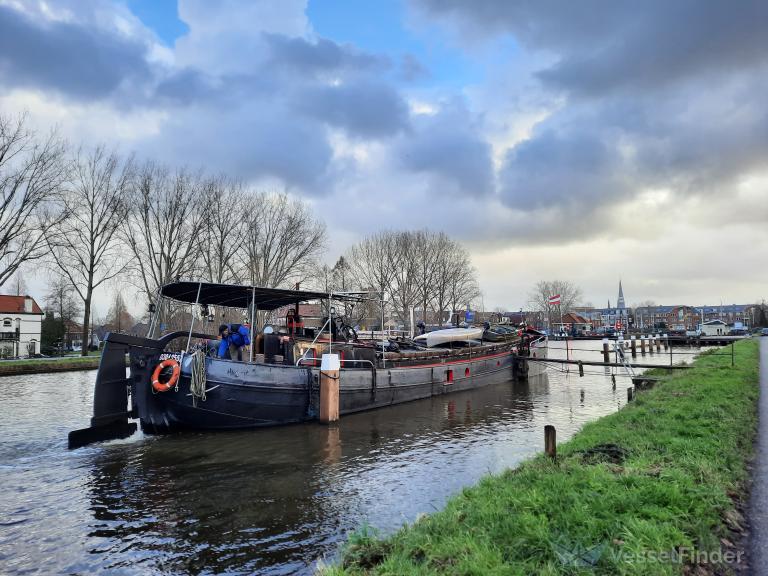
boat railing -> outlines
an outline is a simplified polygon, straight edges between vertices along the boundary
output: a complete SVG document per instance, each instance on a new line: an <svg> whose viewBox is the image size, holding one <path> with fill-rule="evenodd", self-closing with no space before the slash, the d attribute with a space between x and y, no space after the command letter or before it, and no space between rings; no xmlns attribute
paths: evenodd
<svg viewBox="0 0 768 576"><path fill-rule="evenodd" d="M361 364L370 366L371 376L372 380L371 391L372 398L375 399L377 387L377 378L376 365L371 360L363 359L348 359L342 358L340 361L341 365L348 364ZM314 358L300 358L296 365L299 366L303 360L314 362L318 360Z"/></svg>

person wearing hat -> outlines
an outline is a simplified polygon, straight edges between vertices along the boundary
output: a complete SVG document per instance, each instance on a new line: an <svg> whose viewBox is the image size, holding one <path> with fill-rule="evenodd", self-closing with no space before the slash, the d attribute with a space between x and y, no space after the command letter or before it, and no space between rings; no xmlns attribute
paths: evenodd
<svg viewBox="0 0 768 576"><path fill-rule="evenodd" d="M221 338L218 349L218 357L222 358L242 361L242 348L250 344L250 332L248 327L240 324L222 324L219 328L219 334Z"/></svg>

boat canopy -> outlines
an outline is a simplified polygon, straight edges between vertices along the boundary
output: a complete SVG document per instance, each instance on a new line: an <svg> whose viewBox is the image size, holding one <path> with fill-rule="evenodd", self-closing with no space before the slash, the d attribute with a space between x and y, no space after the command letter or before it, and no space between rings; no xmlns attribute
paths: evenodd
<svg viewBox="0 0 768 576"><path fill-rule="evenodd" d="M284 306L315 299L326 299L330 297L335 300L348 301L362 301L362 294L343 293L343 294L283 289L255 287L251 286L188 281L179 281L164 285L161 290L161 295L182 302L241 308L250 308L252 297L258 310L273 310Z"/></svg>

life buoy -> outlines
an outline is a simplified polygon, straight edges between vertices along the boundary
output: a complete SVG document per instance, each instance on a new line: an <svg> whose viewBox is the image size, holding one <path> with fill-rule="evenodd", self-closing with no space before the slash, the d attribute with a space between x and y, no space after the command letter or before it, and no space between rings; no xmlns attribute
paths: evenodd
<svg viewBox="0 0 768 576"><path fill-rule="evenodd" d="M157 365L152 375L152 387L157 392L166 392L176 386L180 375L180 366L179 362L172 358L164 360ZM168 367L173 367L171 378L166 382L160 382L159 377L163 370Z"/></svg>

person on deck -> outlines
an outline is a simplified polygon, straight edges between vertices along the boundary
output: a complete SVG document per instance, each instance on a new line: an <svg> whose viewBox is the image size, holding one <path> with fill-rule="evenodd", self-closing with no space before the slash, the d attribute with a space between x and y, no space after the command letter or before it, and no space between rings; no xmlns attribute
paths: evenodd
<svg viewBox="0 0 768 576"><path fill-rule="evenodd" d="M250 344L250 332L248 327L240 324L222 324L219 328L219 333L221 337L218 350L218 354L219 358L242 361L242 348Z"/></svg>

